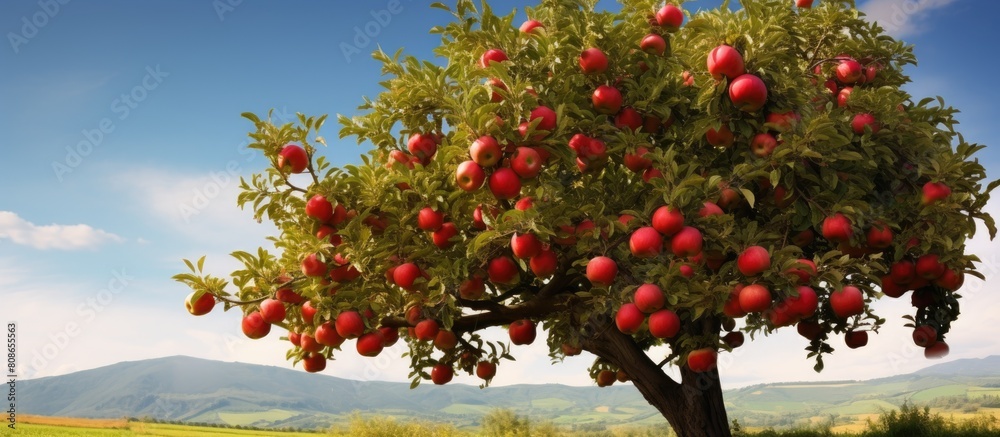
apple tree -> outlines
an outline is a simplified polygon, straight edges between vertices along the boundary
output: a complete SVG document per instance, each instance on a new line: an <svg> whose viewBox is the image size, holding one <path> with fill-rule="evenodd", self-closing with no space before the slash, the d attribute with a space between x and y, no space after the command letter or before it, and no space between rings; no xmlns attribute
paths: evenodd
<svg viewBox="0 0 1000 437"><path fill-rule="evenodd" d="M843 346L859 348L886 322L869 305L885 296L913 309L904 322L930 358L948 353L945 338L959 314L959 289L966 274L982 277L965 247L979 220L995 235L994 222L982 211L996 182L984 187L985 169L971 156L983 146L968 144L955 129L955 111L938 98L915 98L900 88L909 81L903 68L916 62L911 48L865 20L850 1L755 0L696 13L654 0L624 0L617 12L596 11L594 0L548 0L526 11L530 20L518 26L513 15L498 15L486 4L460 0L452 7L434 4L456 17L451 24L430 30L442 38L433 62L379 51L373 55L382 65L384 92L364 101L355 117L339 116L340 134L370 147L357 164L334 168L322 154L328 145L318 133L326 118L300 115L297 123L278 125L250 113L252 147L271 160L272 167L241 182L238 204L278 226L272 249L232 253L244 266L228 280L202 273L203 259L175 278L193 289L187 304L193 314L207 314L217 302L243 312L242 329L251 339L267 336L273 324L287 331L288 358L309 372L323 371L328 360L346 353L375 356L397 341L405 341L414 385L425 379L444 385L459 371L490 381L526 343L545 341L554 361L586 351L596 357L589 374L601 387L628 378L681 436L730 435L715 360L752 337L795 328L806 340L805 354L821 371L824 356ZM507 329L510 343L483 331ZM681 378L668 377L664 366L677 367Z"/></svg>

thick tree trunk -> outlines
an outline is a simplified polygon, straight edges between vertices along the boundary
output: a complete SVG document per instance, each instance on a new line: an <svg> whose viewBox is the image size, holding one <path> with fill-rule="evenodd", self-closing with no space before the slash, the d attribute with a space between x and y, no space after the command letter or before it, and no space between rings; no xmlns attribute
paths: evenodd
<svg viewBox="0 0 1000 437"><path fill-rule="evenodd" d="M681 368L682 380L680 384L664 373L663 369L651 360L632 338L621 333L611 324L602 324L600 331L584 340L583 348L624 370L649 403L659 410L680 437L731 437L729 425L717 372L694 373L685 366Z"/></svg>

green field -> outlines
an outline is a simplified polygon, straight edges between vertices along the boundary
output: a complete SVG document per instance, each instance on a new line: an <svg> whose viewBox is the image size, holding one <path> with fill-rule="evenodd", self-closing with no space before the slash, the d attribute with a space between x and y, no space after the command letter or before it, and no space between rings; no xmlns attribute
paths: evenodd
<svg viewBox="0 0 1000 437"><path fill-rule="evenodd" d="M225 428L202 427L166 424L159 424L132 422L124 429L111 429L19 423L15 432L5 427L2 435L37 437L99 437L142 436L183 437L242 436L259 436L263 435L289 437L314 437L324 434L312 433L301 433L270 431L266 432Z"/></svg>

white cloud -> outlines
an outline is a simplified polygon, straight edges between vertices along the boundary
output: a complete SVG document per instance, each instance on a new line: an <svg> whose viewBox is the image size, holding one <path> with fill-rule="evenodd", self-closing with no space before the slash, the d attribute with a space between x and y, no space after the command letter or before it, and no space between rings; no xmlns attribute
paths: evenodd
<svg viewBox="0 0 1000 437"><path fill-rule="evenodd" d="M869 0L858 8L866 14L869 21L877 22L890 34L899 38L917 35L923 31L922 21L927 18L932 11L949 5L957 0Z"/></svg>
<svg viewBox="0 0 1000 437"><path fill-rule="evenodd" d="M84 224L68 225L37 225L21 218L15 212L5 211L0 211L0 240L9 239L15 244L29 246L41 250L51 249L68 250L91 249L108 242L120 242L125 241L117 235Z"/></svg>

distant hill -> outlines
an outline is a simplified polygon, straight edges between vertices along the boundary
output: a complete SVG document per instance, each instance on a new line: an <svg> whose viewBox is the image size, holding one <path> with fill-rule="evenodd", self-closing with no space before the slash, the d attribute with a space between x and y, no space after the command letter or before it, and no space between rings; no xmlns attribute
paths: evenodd
<svg viewBox="0 0 1000 437"><path fill-rule="evenodd" d="M240 363L229 363L179 356L124 363L64 375L20 382L19 410L26 414L96 418L149 417L158 419L268 427L322 428L343 421L354 412L449 422L461 427L477 426L483 414L495 408L506 408L538 419L574 426L655 425L665 422L632 386L597 387L574 387L552 384L481 388L456 383L442 387L424 384L411 391L406 383L352 381L325 375L312 375L284 368ZM1000 355L987 358L960 360L931 366L915 373L867 381L768 384L727 391L726 402L731 416L746 424L780 426L816 416L860 414L898 405L907 400L925 402L941 396L1000 394Z"/></svg>

